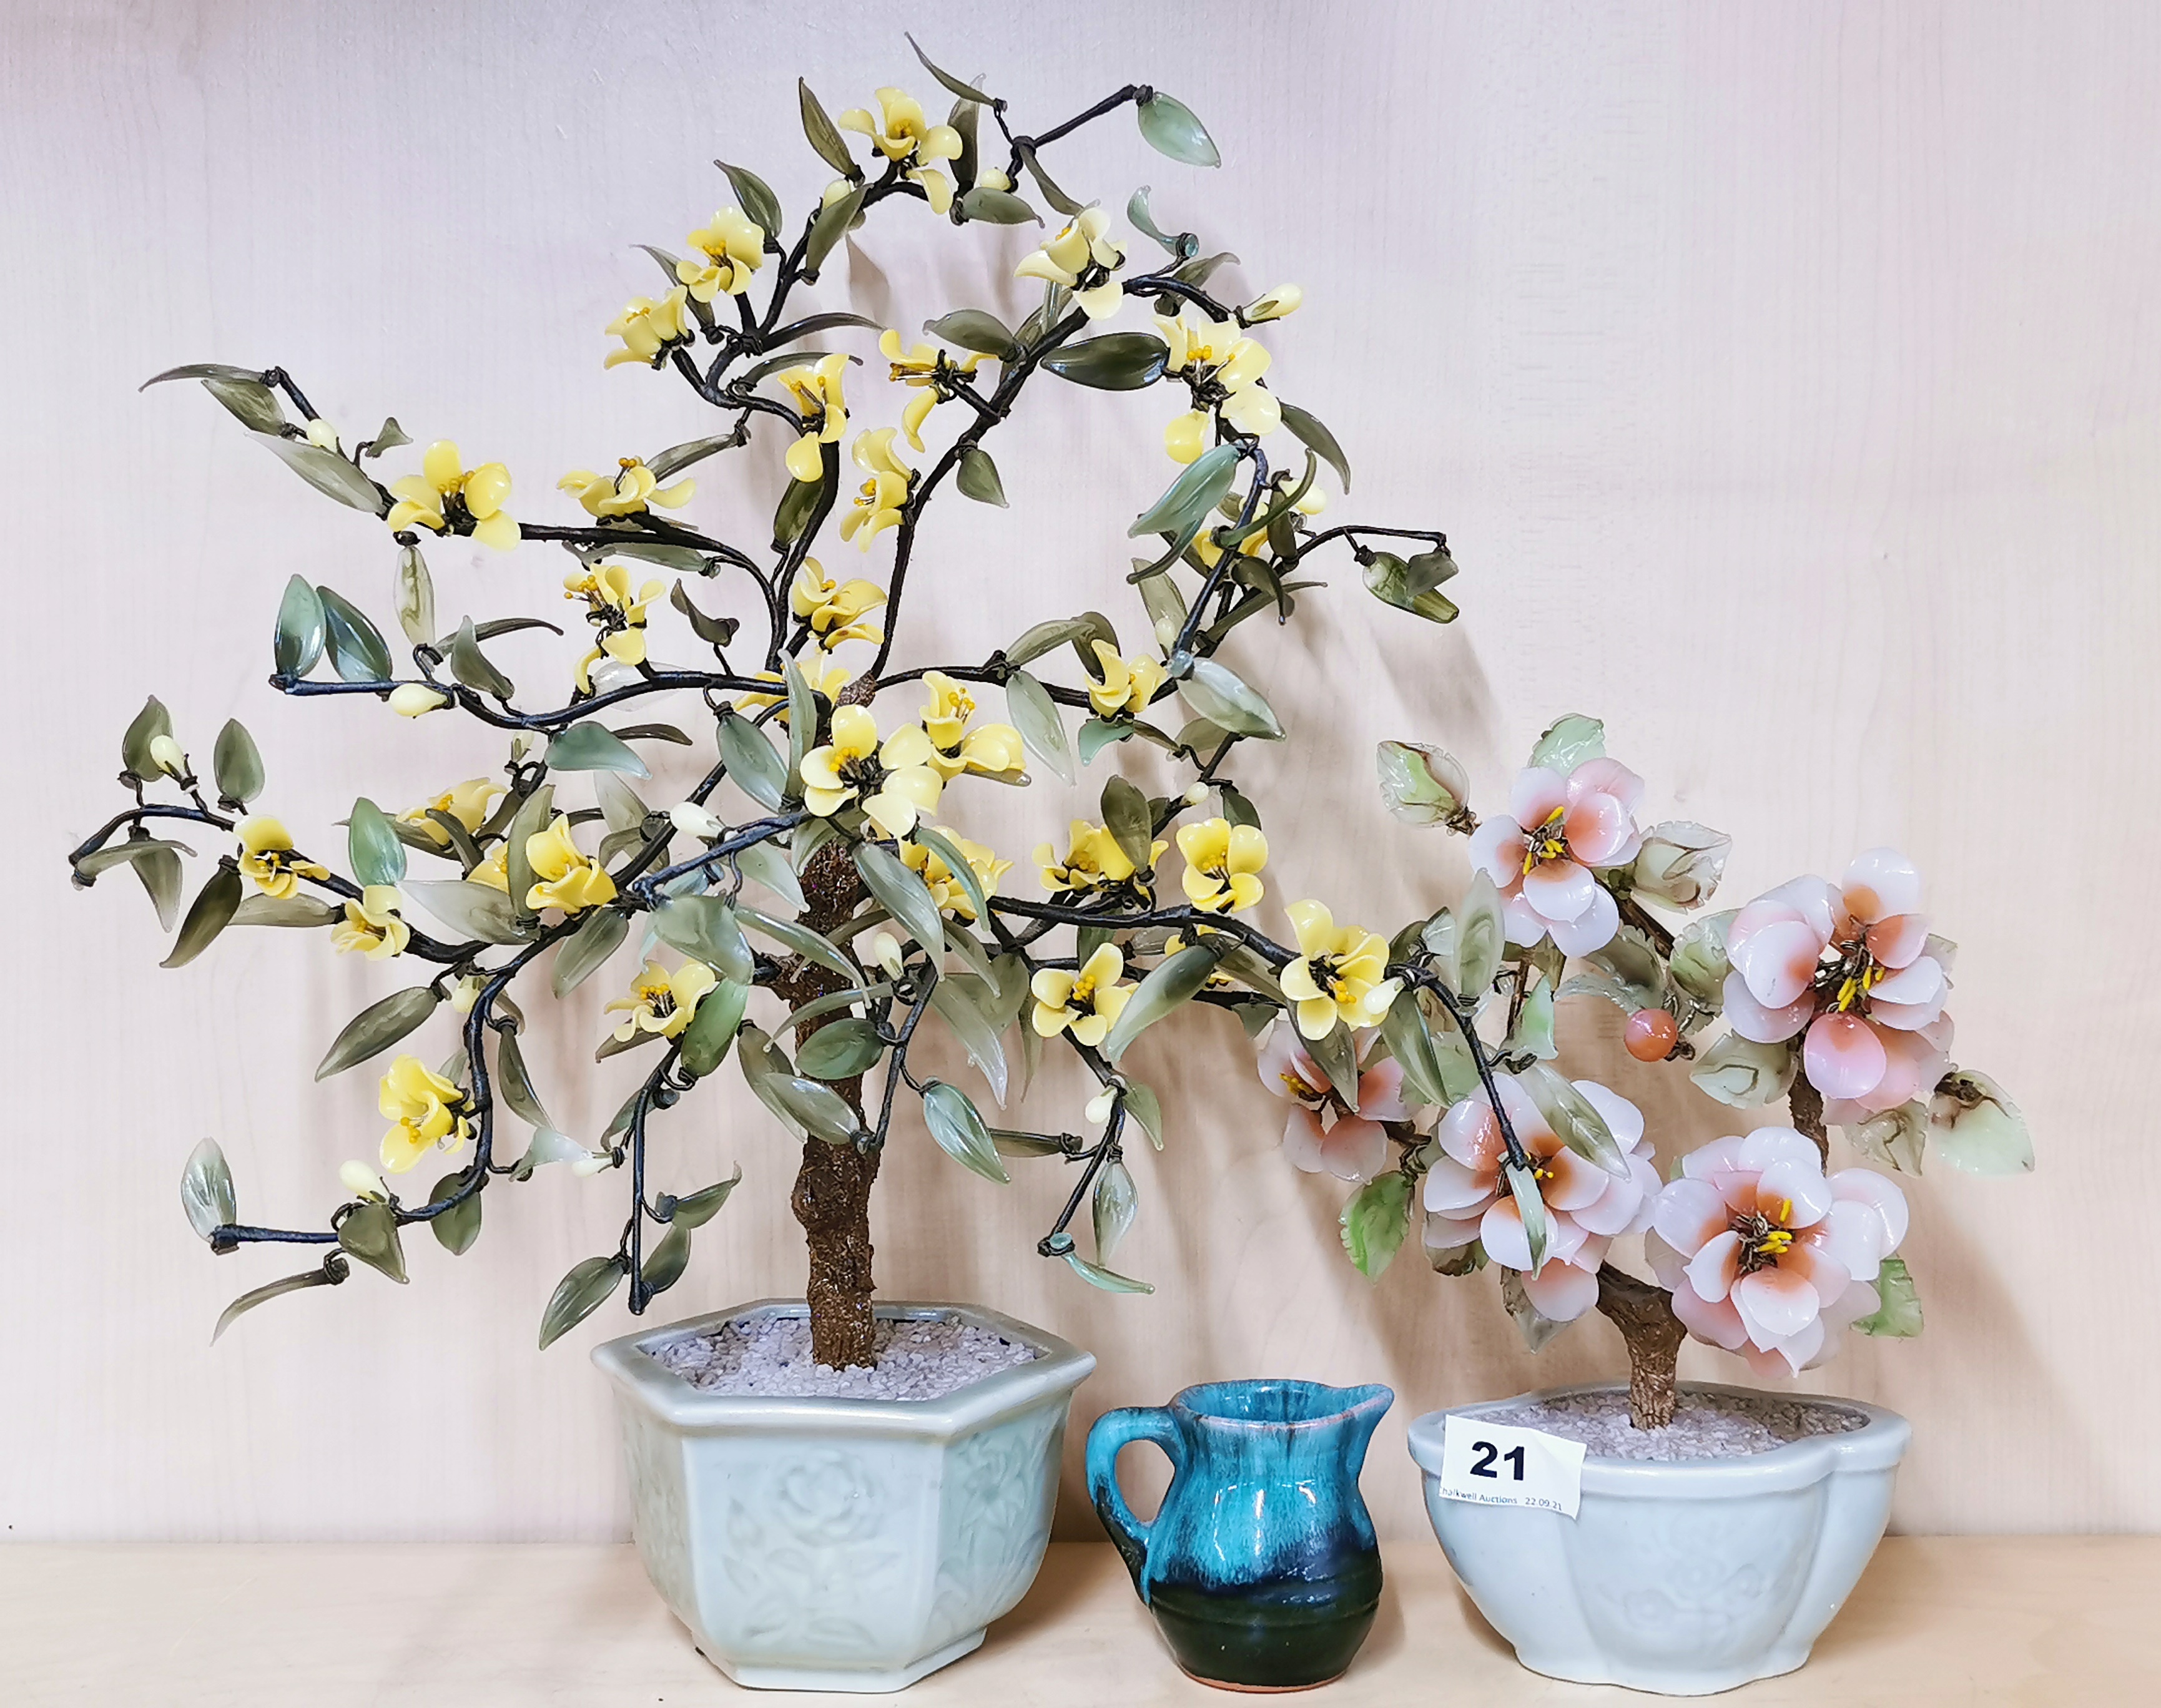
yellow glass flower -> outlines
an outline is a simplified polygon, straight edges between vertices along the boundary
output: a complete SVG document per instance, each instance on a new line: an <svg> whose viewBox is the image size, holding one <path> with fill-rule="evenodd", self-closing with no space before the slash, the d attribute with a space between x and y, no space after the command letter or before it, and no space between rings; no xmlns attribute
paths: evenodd
<svg viewBox="0 0 2161 1708"><path fill-rule="evenodd" d="M471 534L477 540L497 549L510 549L519 542L518 524L502 508L512 488L512 479L503 464L492 461L466 471L456 443L442 440L431 444L424 456L422 475L393 481L389 489L397 499L385 518L393 532L419 526L440 534L452 530L451 518L460 513L472 522Z"/></svg>
<svg viewBox="0 0 2161 1708"><path fill-rule="evenodd" d="M573 494L588 513L601 520L647 512L649 504L674 509L687 503L695 492L695 481L689 477L661 488L653 471L638 458L619 459L619 472L614 476L588 470L570 471L558 483L558 489Z"/></svg>
<svg viewBox="0 0 2161 1708"><path fill-rule="evenodd" d="M483 884L508 894L509 887L507 867L507 842L497 841L481 862L465 875L467 881Z"/></svg>
<svg viewBox="0 0 2161 1708"><path fill-rule="evenodd" d="M395 1123L383 1135L380 1152L383 1165L393 1173L409 1173L432 1148L456 1149L472 1132L461 1088L411 1055L399 1055L380 1081L378 1110Z"/></svg>
<svg viewBox="0 0 2161 1708"><path fill-rule="evenodd" d="M1234 320L1214 320L1202 317L1197 320L1183 312L1175 316L1155 315L1156 325L1169 350L1166 367L1169 372L1185 374L1190 366L1195 372L1189 378L1201 379L1225 364L1237 345L1247 340Z"/></svg>
<svg viewBox="0 0 2161 1708"><path fill-rule="evenodd" d="M944 215L950 210L954 195L953 182L942 172L934 168L909 168L903 175L924 188L926 200L935 214Z"/></svg>
<svg viewBox="0 0 2161 1708"><path fill-rule="evenodd" d="M1279 401L1259 382L1272 362L1268 351L1244 335L1236 320L1195 320L1182 313L1176 317L1156 316L1156 323L1170 351L1167 371L1179 374L1194 386L1197 408L1174 419L1165 429L1165 449L1174 460L1190 464L1207 448L1210 425L1216 411L1236 433L1258 437L1273 431L1282 419Z"/></svg>
<svg viewBox="0 0 2161 1708"><path fill-rule="evenodd" d="M526 838L525 858L537 881L529 889L524 904L534 911L553 906L574 914L613 900L617 893L613 881L600 865L578 850L572 840L569 815L558 813L549 827Z"/></svg>
<svg viewBox="0 0 2161 1708"><path fill-rule="evenodd" d="M978 918L971 898L941 855L926 846L910 841L901 841L898 850L904 863L922 876L937 905L949 917L970 924ZM950 842L966 862L987 897L997 893L999 879L1012 868L1012 861L997 858L991 848L966 838L948 828L933 826Z"/></svg>
<svg viewBox="0 0 2161 1708"><path fill-rule="evenodd" d="M486 982L478 975L468 974L458 979L453 987L449 999L454 1013L461 1016L469 1015Z"/></svg>
<svg viewBox="0 0 2161 1708"><path fill-rule="evenodd" d="M1091 643L1102 674L1100 680L1091 682L1086 691L1091 706L1099 716L1108 720L1123 714L1138 714L1145 710L1168 677L1164 666L1157 659L1143 655L1127 659L1109 643L1099 639Z"/></svg>
<svg viewBox="0 0 2161 1708"><path fill-rule="evenodd" d="M392 711L398 716L413 718L444 708L452 702L450 695L419 683L404 683L395 687L388 696L387 702Z"/></svg>
<svg viewBox="0 0 2161 1708"><path fill-rule="evenodd" d="M331 873L320 863L295 858L291 838L280 820L271 817L257 815L243 819L236 828L242 848L238 867L244 874L254 879L263 893L282 899L295 893L300 877L326 878Z"/></svg>
<svg viewBox="0 0 2161 1708"><path fill-rule="evenodd" d="M1137 869L1108 829L1076 819L1070 822L1068 853L1060 860L1050 842L1039 845L1034 854L1044 888L1050 892L1092 890L1127 883L1136 878ZM1169 845L1160 839L1151 844L1150 867Z"/></svg>
<svg viewBox="0 0 2161 1708"><path fill-rule="evenodd" d="M835 704L852 678L846 666L826 658L798 659L798 669L810 687ZM779 671L759 670L753 680L776 684L775 692L748 692L740 695L735 702L737 711L748 714L773 705L786 706L785 678ZM785 727L789 716L784 708L778 721Z"/></svg>
<svg viewBox="0 0 2161 1708"><path fill-rule="evenodd" d="M1242 316L1248 324L1256 324L1284 317L1296 310L1303 302L1303 289L1294 284L1285 284L1273 289L1246 307Z"/></svg>
<svg viewBox="0 0 2161 1708"><path fill-rule="evenodd" d="M717 211L709 226L688 234L687 245L704 259L685 258L676 263L676 276L690 296L709 305L720 294L738 295L748 289L753 273L763 264L766 233L737 207L731 206Z"/></svg>
<svg viewBox="0 0 2161 1708"><path fill-rule="evenodd" d="M795 616L807 623L821 649L829 651L846 642L858 640L876 643L884 637L882 625L862 621L867 613L885 604L888 594L872 582L859 578L837 584L825 576L817 560L805 558L791 586L790 605Z"/></svg>
<svg viewBox="0 0 2161 1708"><path fill-rule="evenodd" d="M867 476L840 528L843 539L856 538L859 547L866 551L877 534L899 523L914 472L893 449L894 428L867 430L857 436L851 448L851 458Z"/></svg>
<svg viewBox="0 0 2161 1708"><path fill-rule="evenodd" d="M503 786L486 778L474 778L461 784L435 797L398 815L400 822L415 825L438 847L449 846L450 833L429 815L431 810L443 813L458 822L468 833L476 833L489 815L492 799L505 793Z"/></svg>
<svg viewBox="0 0 2161 1708"><path fill-rule="evenodd" d="M914 160L923 164L959 158L963 147L958 132L949 125L929 123L920 103L897 87L883 87L875 92L881 111L877 120L864 108L850 108L841 114L836 122L840 129L865 135L888 160Z"/></svg>
<svg viewBox="0 0 2161 1708"><path fill-rule="evenodd" d="M1088 207L1023 261L1016 270L1016 277L1040 279L1073 289L1075 304L1093 321L1115 315L1123 302L1123 287L1110 274L1122 263L1125 251L1108 236L1111 217L1098 207Z"/></svg>
<svg viewBox="0 0 2161 1708"><path fill-rule="evenodd" d="M643 663L647 656L646 627L649 608L664 592L664 583L657 579L647 581L633 593L632 570L624 564L611 563L565 576L565 597L586 600L588 619L599 630L596 647L580 660L574 674L580 691L591 692L591 669L604 657L631 666Z"/></svg>
<svg viewBox="0 0 2161 1708"><path fill-rule="evenodd" d="M308 442L318 448L336 452L338 449L338 439L335 428L327 421L320 418L314 418L308 422L305 431Z"/></svg>
<svg viewBox="0 0 2161 1708"><path fill-rule="evenodd" d="M947 781L965 772L1013 784L1024 781L1025 748L1018 731L1006 723L990 723L970 730L967 726L977 706L964 686L940 671L926 671L923 682L930 693L921 720L934 748L929 764Z"/></svg>
<svg viewBox="0 0 2161 1708"><path fill-rule="evenodd" d="M1124 961L1117 945L1107 944L1099 947L1077 972L1055 968L1042 968L1034 976L1029 987L1036 1002L1030 1020L1036 1034L1047 1039L1069 1030L1078 1043L1091 1047L1101 1044L1133 994L1134 987L1120 982Z"/></svg>
<svg viewBox="0 0 2161 1708"><path fill-rule="evenodd" d="M844 381L848 359L845 353L836 353L822 358L815 367L798 367L784 371L776 378L793 396L805 430L786 454L786 467L795 480L806 482L820 479L822 469L822 445L838 442L844 435L848 419L844 394Z"/></svg>
<svg viewBox="0 0 2161 1708"><path fill-rule="evenodd" d="M658 299L643 296L633 297L618 316L606 327L607 335L622 339L625 348L610 352L603 364L606 368L631 362L653 364L671 344L688 339L691 336L685 318L686 290L679 284Z"/></svg>
<svg viewBox="0 0 2161 1708"><path fill-rule="evenodd" d="M393 885L368 885L358 900L349 899L345 903L344 919L332 928L332 945L340 952L364 952L370 959L383 960L403 954L410 939L410 930L398 913L403 897Z"/></svg>
<svg viewBox="0 0 2161 1708"><path fill-rule="evenodd" d="M1375 1025L1385 1016L1400 987L1400 979L1383 978L1388 958L1388 942L1379 935L1356 926L1336 927L1329 909L1317 900L1304 900L1288 907L1300 953L1279 975L1282 989L1297 1002L1297 1026L1303 1037L1316 1040L1330 1034L1339 1019L1353 1028Z"/></svg>
<svg viewBox="0 0 2161 1708"><path fill-rule="evenodd" d="M612 1000L605 1005L607 1012L627 1011L623 1020L614 1028L612 1036L619 1042L628 1043L643 1032L673 1038L678 1035L690 1024L700 1000L717 983L717 974L702 962L690 959L671 974L658 961L648 959L628 997Z"/></svg>
<svg viewBox="0 0 2161 1708"><path fill-rule="evenodd" d="M932 750L929 737L919 724L904 725L881 742L872 713L860 705L837 706L831 718L832 742L810 749L800 765L805 806L816 816L831 816L853 801L883 835L896 839L906 836L921 816L935 808L942 792L943 782L929 762Z"/></svg>
<svg viewBox="0 0 2161 1708"><path fill-rule="evenodd" d="M1181 883L1188 899L1197 908L1211 913L1239 913L1257 905L1265 892L1258 874L1265 867L1268 855L1265 836L1257 826L1233 825L1220 817L1181 826L1175 838L1186 863Z"/></svg>
<svg viewBox="0 0 2161 1708"><path fill-rule="evenodd" d="M898 331L888 328L882 333L879 348L890 365L891 380L918 389L918 395L907 404L903 412L902 430L912 449L921 453L925 448L920 435L921 426L945 393L936 381L940 372L973 375L983 357L974 352L958 363L929 344L923 341L904 349Z"/></svg>

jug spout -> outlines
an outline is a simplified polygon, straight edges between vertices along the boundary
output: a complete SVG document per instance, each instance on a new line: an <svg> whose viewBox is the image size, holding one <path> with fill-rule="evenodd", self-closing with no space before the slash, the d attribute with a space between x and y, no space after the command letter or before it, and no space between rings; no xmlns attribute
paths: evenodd
<svg viewBox="0 0 2161 1708"><path fill-rule="evenodd" d="M1393 1390L1383 1384L1367 1384L1357 1387L1332 1390L1341 1408L1340 1418L1349 1442L1349 1463L1354 1472L1361 1466L1372 1434L1393 1402Z"/></svg>

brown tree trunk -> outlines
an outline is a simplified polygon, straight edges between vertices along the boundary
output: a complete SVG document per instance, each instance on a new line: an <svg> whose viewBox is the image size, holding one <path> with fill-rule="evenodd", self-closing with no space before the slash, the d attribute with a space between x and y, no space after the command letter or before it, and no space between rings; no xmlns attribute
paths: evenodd
<svg viewBox="0 0 2161 1708"><path fill-rule="evenodd" d="M1823 1160L1827 1164L1829 1153L1827 1133L1823 1117L1824 1106L1820 1094L1798 1067L1788 1095L1790 1117L1794 1127L1814 1141Z"/></svg>
<svg viewBox="0 0 2161 1708"><path fill-rule="evenodd" d="M1639 1429L1661 1429L1672 1422L1677 1402L1676 1375L1678 1352L1686 1331L1672 1311L1670 1297L1664 1289L1606 1264L1598 1271L1599 1293L1597 1308L1613 1322L1622 1336L1629 1359L1629 1403L1632 1425Z"/></svg>
<svg viewBox="0 0 2161 1708"><path fill-rule="evenodd" d="M814 1357L819 1363L836 1368L872 1363L875 1357L872 1258L867 1211L880 1155L813 1138L805 1139L801 1162L791 1196L791 1208L805 1233L810 1263L806 1289ZM815 931L830 932L849 915L864 893L846 844L836 841L815 854L801 877L808 905L803 923ZM840 975L799 958L775 987L794 1008L841 987ZM862 1115L862 1084L859 1079L835 1082L832 1088ZM797 1047L826 1021L815 1019L797 1029Z"/></svg>

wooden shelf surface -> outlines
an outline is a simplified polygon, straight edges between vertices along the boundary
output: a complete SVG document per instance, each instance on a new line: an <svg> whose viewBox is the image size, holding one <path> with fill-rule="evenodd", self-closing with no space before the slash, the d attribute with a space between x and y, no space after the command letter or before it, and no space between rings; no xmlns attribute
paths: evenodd
<svg viewBox="0 0 2161 1708"><path fill-rule="evenodd" d="M597 1544L0 1544L0 1700L11 1708L218 1704L218 1708L364 1708L714 1703L743 1694L706 1664L648 1586L629 1546ZM1716 1699L1740 1705L1907 1708L1981 1704L2137 1705L2161 1700L2161 1538L1889 1539L1805 1669ZM1146 1708L1163 1703L1222 1708L1240 1699L1196 1685L1176 1672L1107 1545L1056 1544L1028 1600L992 1629L982 1650L905 1692L906 1708ZM1437 1547L1398 1544L1387 1553L1388 1589L1375 1633L1347 1678L1313 1697L1317 1705L1597 1704L1655 1700L1623 1690L1564 1685L1523 1671L1458 1590ZM862 1703L863 1698L768 1695L768 1702Z"/></svg>

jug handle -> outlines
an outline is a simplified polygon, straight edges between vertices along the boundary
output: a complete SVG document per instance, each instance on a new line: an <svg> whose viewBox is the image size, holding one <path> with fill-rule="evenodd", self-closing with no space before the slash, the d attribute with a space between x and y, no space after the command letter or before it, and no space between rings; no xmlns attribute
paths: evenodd
<svg viewBox="0 0 2161 1708"><path fill-rule="evenodd" d="M1101 1414L1089 1432L1086 1456L1086 1484L1096 1510L1125 1563L1144 1602L1148 1596L1143 1577L1152 1523L1138 1520L1125 1500L1116 1475L1119 1450L1133 1441L1152 1441L1171 1460L1174 1476L1184 1468L1180 1434L1169 1411L1163 1408L1122 1408Z"/></svg>

